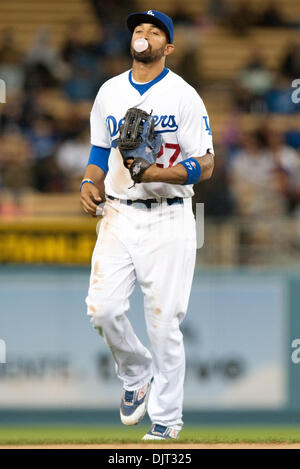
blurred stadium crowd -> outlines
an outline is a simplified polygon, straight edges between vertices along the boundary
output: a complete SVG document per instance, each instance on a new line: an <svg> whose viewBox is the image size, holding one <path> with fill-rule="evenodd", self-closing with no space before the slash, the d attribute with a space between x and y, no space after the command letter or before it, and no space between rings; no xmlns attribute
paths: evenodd
<svg viewBox="0 0 300 469"><path fill-rule="evenodd" d="M286 18L281 8L281 2L269 1L261 2L265 7L258 12L247 1L207 0L201 15L192 15L182 2L172 2L172 8L167 11L174 19L178 50L167 64L197 89L204 100L210 116L215 145L216 163L213 179L195 187L196 193L195 201L205 202L206 215L223 221L235 216L285 215L300 216L300 103L292 97L292 81L300 78L300 41L287 39L285 47L278 52L276 67L269 67L260 49L251 39L254 30L274 31L274 37L297 38L300 31L300 5L298 17ZM90 7L98 23L97 32L91 40L77 17L65 25L65 36L58 48L52 45L52 29L40 26L32 43L25 51L20 49L15 41L15 30L8 27L2 30L0 38L0 76L7 84L7 102L0 105L0 210L4 210L6 194L11 194L19 200L25 192L56 193L77 192L90 151L89 130L89 112L98 89L105 80L131 67L129 49L130 35L125 26L125 18L129 12L147 9L149 2L137 1L126 2L90 0ZM209 76L201 65L201 58L204 36L217 37L220 32L232 40L233 48L248 39L247 59L240 68L225 79L217 74ZM251 117L251 125L243 125L243 116ZM223 123L216 125L220 108ZM232 49L232 61L239 49ZM179 44L183 36L191 40Z"/></svg>

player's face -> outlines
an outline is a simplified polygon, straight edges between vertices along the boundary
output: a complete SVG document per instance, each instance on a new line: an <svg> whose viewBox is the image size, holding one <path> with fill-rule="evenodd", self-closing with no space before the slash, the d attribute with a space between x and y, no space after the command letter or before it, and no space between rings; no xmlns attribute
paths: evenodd
<svg viewBox="0 0 300 469"><path fill-rule="evenodd" d="M166 52L168 46L168 42L167 37L164 31L158 27L152 24L143 23L137 26L134 30L132 37L131 46L130 50L132 57L136 60L141 62L148 63L154 62L160 60L163 56L168 55L164 52ZM144 38L148 40L149 46L145 51L141 52L136 52L133 47L135 40L140 38Z"/></svg>

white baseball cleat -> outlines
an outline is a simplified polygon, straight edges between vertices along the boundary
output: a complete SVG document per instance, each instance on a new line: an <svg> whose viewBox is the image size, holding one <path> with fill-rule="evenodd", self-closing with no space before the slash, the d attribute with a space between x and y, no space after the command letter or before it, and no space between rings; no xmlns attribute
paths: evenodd
<svg viewBox="0 0 300 469"><path fill-rule="evenodd" d="M141 440L162 440L173 439L177 439L179 435L179 430L175 430L174 428L161 425L157 424L153 424L148 432L144 436Z"/></svg>
<svg viewBox="0 0 300 469"><path fill-rule="evenodd" d="M149 396L152 380L153 382L153 376L152 379L146 384L137 390L133 391L129 391L124 388L120 408L120 414L121 422L125 425L134 425L140 422L144 416L146 412L147 408L147 403Z"/></svg>

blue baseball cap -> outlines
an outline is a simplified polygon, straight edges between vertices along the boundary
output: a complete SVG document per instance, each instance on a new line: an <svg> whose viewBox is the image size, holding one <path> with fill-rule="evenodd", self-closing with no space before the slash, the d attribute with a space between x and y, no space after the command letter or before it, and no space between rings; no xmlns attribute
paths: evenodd
<svg viewBox="0 0 300 469"><path fill-rule="evenodd" d="M128 15L127 20L127 25L132 34L136 26L142 23L147 23L154 24L163 30L167 35L170 44L173 43L174 29L173 21L170 17L163 13L155 10L149 10L145 12L138 12Z"/></svg>

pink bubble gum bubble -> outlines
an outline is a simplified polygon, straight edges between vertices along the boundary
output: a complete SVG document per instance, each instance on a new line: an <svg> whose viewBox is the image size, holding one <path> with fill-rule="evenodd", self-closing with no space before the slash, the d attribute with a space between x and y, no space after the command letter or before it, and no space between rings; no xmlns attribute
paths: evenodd
<svg viewBox="0 0 300 469"><path fill-rule="evenodd" d="M145 51L148 47L148 41L146 39L142 38L141 39L137 39L134 43L134 48L136 52L141 52Z"/></svg>

